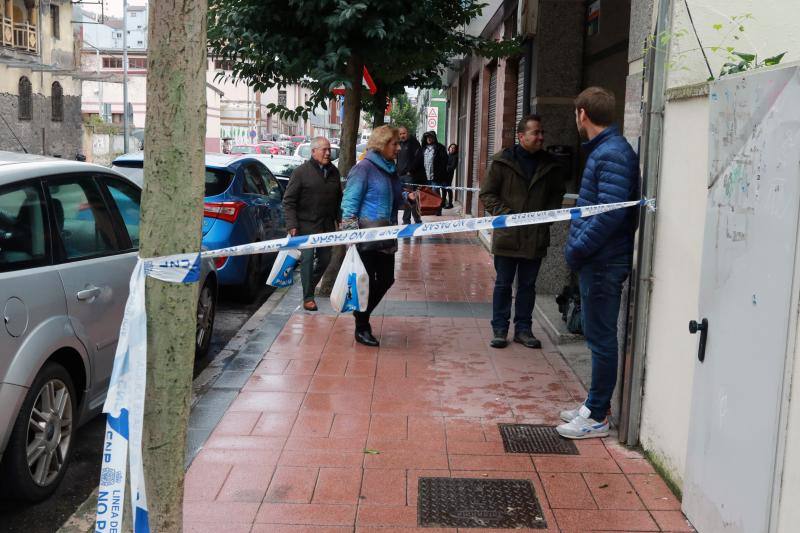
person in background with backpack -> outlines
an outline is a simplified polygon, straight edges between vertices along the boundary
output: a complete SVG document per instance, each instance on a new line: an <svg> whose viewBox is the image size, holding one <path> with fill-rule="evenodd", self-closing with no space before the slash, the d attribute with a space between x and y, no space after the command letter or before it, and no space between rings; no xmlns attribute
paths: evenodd
<svg viewBox="0 0 800 533"><path fill-rule="evenodd" d="M414 166L413 171L417 174L424 177L429 185L446 185L448 180L447 170L448 154L443 144L439 143L435 131L429 131L422 135L421 149L418 152ZM436 193L440 195L444 201L444 190L437 188ZM441 214L440 208L437 214Z"/></svg>
<svg viewBox="0 0 800 533"><path fill-rule="evenodd" d="M395 161L400 150L399 131L387 125L376 128L370 136L365 157L350 170L341 205L343 230L371 228L395 225L399 208L406 202L415 200L415 193L403 191L396 169ZM356 342L369 346L379 346L379 341L374 337L370 323L370 316L394 282L395 254L398 248L397 240L384 240L357 244L359 254L369 277L369 293L368 306L366 312L354 311Z"/></svg>
<svg viewBox="0 0 800 533"><path fill-rule="evenodd" d="M408 190L413 190L413 184L419 184L415 179L412 173L413 166L420 148L420 143L413 134L412 136L404 125L398 128L400 144L400 151L397 157L396 170L401 182L403 182ZM404 208L402 219L403 224L411 224L412 214L415 223L421 223L421 217L418 210L413 205L409 205Z"/></svg>

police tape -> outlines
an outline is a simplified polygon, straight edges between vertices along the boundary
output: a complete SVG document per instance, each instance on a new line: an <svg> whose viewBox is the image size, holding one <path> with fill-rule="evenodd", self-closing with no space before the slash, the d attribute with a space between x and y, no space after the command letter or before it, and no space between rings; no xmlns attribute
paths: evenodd
<svg viewBox="0 0 800 533"><path fill-rule="evenodd" d="M241 256L285 250L356 244L367 242L506 228L578 219L636 206L655 210L655 199L633 201L513 214L341 231L284 238L213 250L138 260L132 274L108 392L103 411L108 414L102 461L95 531L101 533L121 532L126 480L126 461L130 462L131 482L131 507L133 511L133 532L150 533L142 452L142 436L146 381L146 365L147 323L145 311L145 281L147 277L175 283L191 283L199 280L201 257Z"/></svg>
<svg viewBox="0 0 800 533"><path fill-rule="evenodd" d="M415 187L424 187L444 189L458 191L479 192L481 188L475 188L455 186L434 184L426 184L424 185L415 185ZM413 183L408 185L414 185Z"/></svg>

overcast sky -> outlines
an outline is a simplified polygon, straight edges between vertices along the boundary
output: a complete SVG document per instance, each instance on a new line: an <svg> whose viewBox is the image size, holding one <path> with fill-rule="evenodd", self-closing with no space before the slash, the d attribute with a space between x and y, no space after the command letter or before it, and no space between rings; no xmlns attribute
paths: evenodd
<svg viewBox="0 0 800 533"><path fill-rule="evenodd" d="M118 18L122 18L123 8L123 0L103 0L104 10L100 8L102 7L98 4L91 4L87 3L80 5L86 10L99 13L104 11L106 16L110 16ZM148 1L144 0L128 0L128 5L146 5Z"/></svg>

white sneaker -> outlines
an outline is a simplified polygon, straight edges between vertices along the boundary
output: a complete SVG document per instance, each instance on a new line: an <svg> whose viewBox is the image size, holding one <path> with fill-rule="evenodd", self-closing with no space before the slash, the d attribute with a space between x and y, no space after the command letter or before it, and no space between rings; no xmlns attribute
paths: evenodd
<svg viewBox="0 0 800 533"><path fill-rule="evenodd" d="M571 422L574 418L578 416L580 408L585 404L581 404L574 409L566 410L562 410L560 413L560 418L565 422Z"/></svg>
<svg viewBox="0 0 800 533"><path fill-rule="evenodd" d="M590 418L591 414L590 410L583 404L579 409L577 416L567 423L557 426L556 431L563 437L571 439L577 439L598 438L608 436L609 430L609 424L607 419L600 422Z"/></svg>

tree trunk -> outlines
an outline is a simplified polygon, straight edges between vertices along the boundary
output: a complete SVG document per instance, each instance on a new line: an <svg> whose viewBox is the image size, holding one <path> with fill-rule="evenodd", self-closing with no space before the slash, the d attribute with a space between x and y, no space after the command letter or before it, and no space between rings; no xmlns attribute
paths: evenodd
<svg viewBox="0 0 800 533"><path fill-rule="evenodd" d="M361 108L361 100L363 69L363 64L359 58L353 55L347 67L347 77L352 87L345 87L344 102L344 114L342 126L340 158L338 167L342 176L346 176L350 169L355 163L355 152L358 136Z"/></svg>
<svg viewBox="0 0 800 533"><path fill-rule="evenodd" d="M340 155L338 167L341 175L345 177L356 162L355 155L361 112L361 100L363 69L363 64L359 58L353 56L347 68L347 76L353 86L345 88L344 103L344 114L341 133ZM331 260L319 285L318 291L320 295L329 295L344 258L344 246L333 247Z"/></svg>
<svg viewBox="0 0 800 533"><path fill-rule="evenodd" d="M385 125L384 119L386 107L387 107L386 103L388 91L384 84L378 84L376 93L373 96L373 101L375 110L373 118L373 129Z"/></svg>
<svg viewBox="0 0 800 533"><path fill-rule="evenodd" d="M144 168L144 189L142 198L140 254L143 258L200 251L203 194L204 190L204 144L206 120L206 47L207 2L203 0L165 0L150 3L149 28L149 73L147 81L147 101ZM147 341L147 377L143 435L143 456L151 530L158 532L182 531L183 485L187 428L195 346L196 311L198 291L197 284L167 283L149 278L146 283Z"/></svg>

